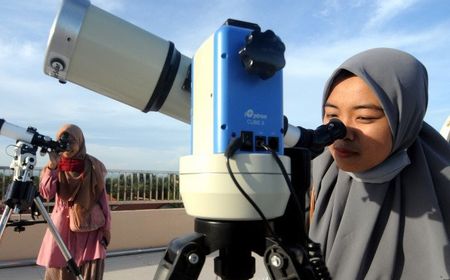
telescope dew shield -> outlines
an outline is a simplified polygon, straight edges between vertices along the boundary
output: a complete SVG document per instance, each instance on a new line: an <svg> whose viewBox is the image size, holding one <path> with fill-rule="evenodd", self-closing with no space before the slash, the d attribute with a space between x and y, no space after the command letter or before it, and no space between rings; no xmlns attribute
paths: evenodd
<svg viewBox="0 0 450 280"><path fill-rule="evenodd" d="M190 92L183 89L190 64L190 59L178 52L173 43L162 39L91 4L85 0L64 0L54 21L50 32L44 66L44 73L58 79L62 82L69 81L126 104L145 112L152 111L158 111L187 123L190 123Z"/></svg>

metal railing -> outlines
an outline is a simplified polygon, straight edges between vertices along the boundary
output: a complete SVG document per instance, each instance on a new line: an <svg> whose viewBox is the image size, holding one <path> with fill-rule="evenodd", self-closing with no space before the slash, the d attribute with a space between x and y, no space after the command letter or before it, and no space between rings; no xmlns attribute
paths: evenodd
<svg viewBox="0 0 450 280"><path fill-rule="evenodd" d="M146 171L144 170L108 170L108 175L106 179L106 185L107 191L115 201L146 201L150 200L171 201L180 201L181 199L179 188L179 176L177 172Z"/></svg>
<svg viewBox="0 0 450 280"><path fill-rule="evenodd" d="M155 202L178 203L182 202L179 190L179 177L178 172L148 171L149 170L108 170L108 174L106 178L106 190L109 195L111 202L128 202L132 203L141 202ZM13 170L6 166L0 166L0 200L2 200L13 178ZM36 168L33 172L35 186L37 187L39 183L39 176L42 169Z"/></svg>

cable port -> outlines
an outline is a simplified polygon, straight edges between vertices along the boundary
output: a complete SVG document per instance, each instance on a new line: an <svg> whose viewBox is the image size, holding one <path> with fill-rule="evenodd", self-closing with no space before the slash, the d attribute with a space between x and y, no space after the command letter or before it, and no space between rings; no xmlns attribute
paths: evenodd
<svg viewBox="0 0 450 280"><path fill-rule="evenodd" d="M279 148L279 138L277 137L268 137L268 146L273 150L277 152L278 152Z"/></svg>
<svg viewBox="0 0 450 280"><path fill-rule="evenodd" d="M266 137L264 136L255 136L255 150L258 151L265 151L265 147L264 149L263 145L266 145Z"/></svg>
<svg viewBox="0 0 450 280"><path fill-rule="evenodd" d="M249 131L242 131L241 134L241 143L242 143L240 151L253 151L253 132Z"/></svg>

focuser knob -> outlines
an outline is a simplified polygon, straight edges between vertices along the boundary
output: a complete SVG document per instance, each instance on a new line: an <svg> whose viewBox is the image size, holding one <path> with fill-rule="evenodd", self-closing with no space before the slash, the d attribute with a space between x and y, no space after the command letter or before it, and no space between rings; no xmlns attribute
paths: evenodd
<svg viewBox="0 0 450 280"><path fill-rule="evenodd" d="M239 52L243 64L247 72L258 75L261 79L265 80L271 77L285 66L285 57L284 59L285 46L279 37L271 30L263 32L259 30L253 30L246 38L246 44Z"/></svg>

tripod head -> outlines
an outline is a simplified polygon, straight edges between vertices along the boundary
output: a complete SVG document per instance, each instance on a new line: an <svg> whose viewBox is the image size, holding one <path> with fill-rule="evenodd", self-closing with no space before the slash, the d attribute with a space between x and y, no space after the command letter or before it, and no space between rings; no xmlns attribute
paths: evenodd
<svg viewBox="0 0 450 280"><path fill-rule="evenodd" d="M15 214L30 207L37 192L33 183L33 172L36 162L36 153L37 147L22 141L17 141L15 148L14 147L15 153L11 163L10 168L14 170L13 180L7 191L3 202L14 210Z"/></svg>

